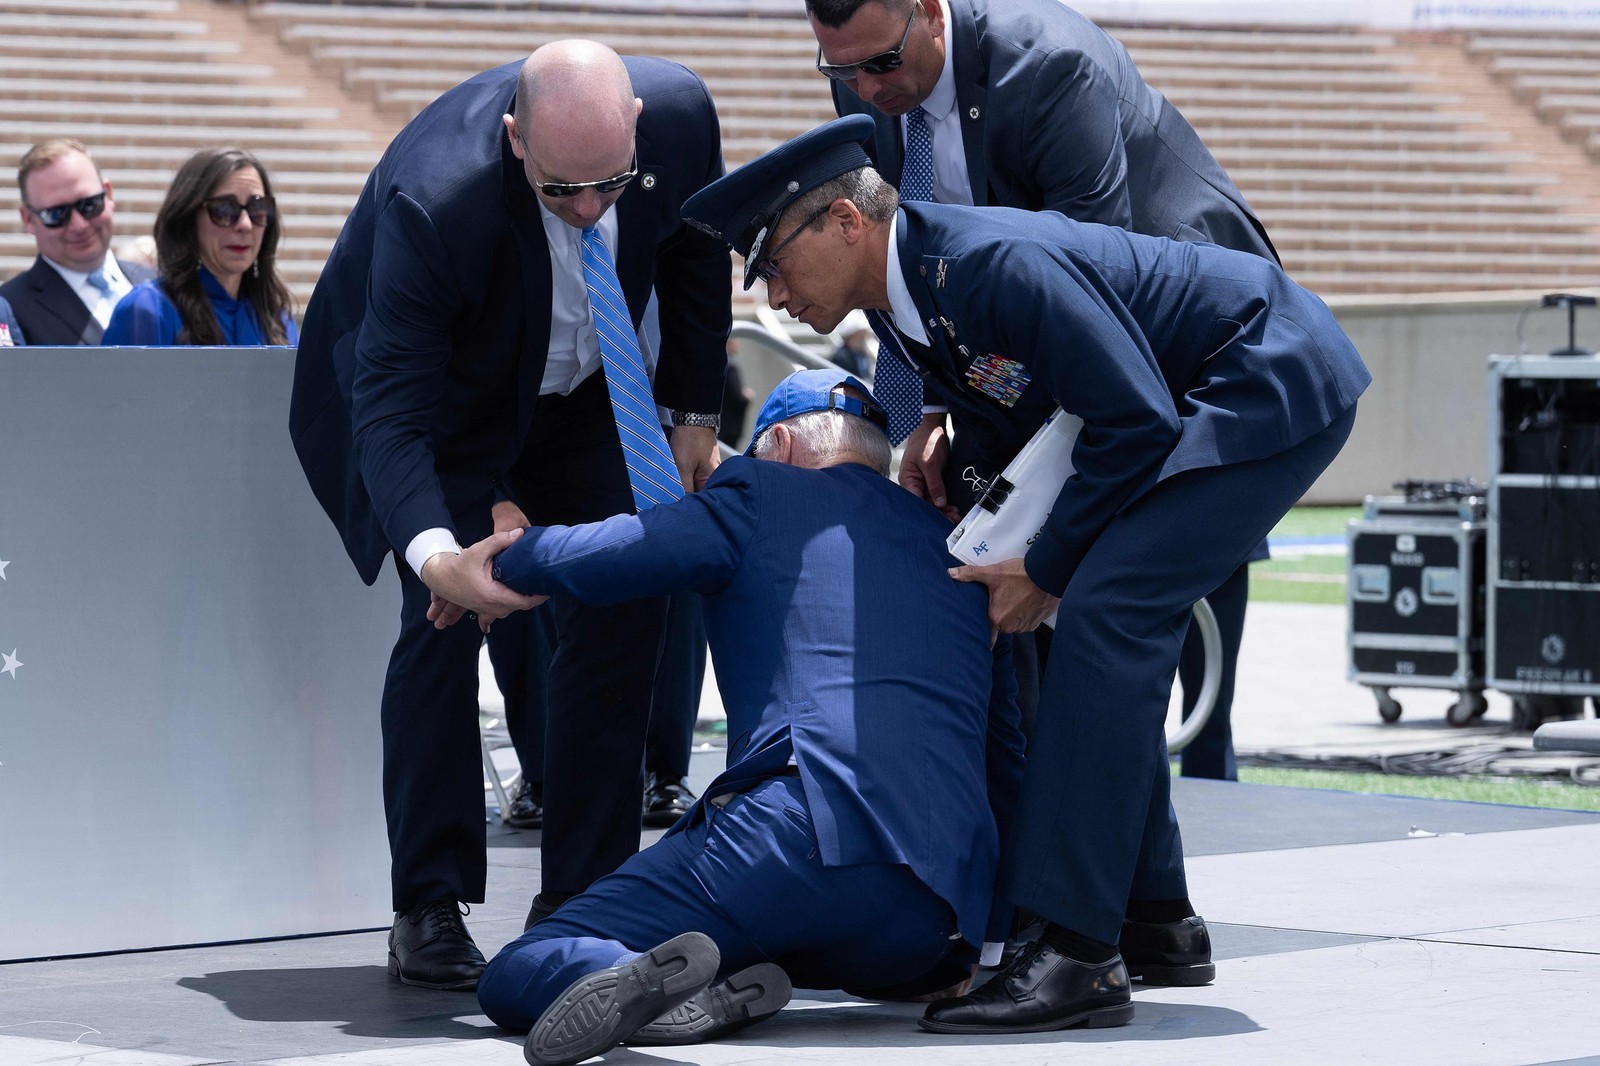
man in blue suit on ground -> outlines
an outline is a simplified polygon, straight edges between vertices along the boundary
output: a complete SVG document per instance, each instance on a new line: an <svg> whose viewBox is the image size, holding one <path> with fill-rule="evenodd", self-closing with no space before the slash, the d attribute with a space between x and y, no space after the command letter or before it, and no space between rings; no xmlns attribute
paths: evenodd
<svg viewBox="0 0 1600 1066"><path fill-rule="evenodd" d="M290 429L309 482L368 584L392 554L402 585L401 627L383 692L384 780L395 911L388 966L401 982L470 991L485 963L459 917L458 904L483 900L486 863L476 677L481 636L467 627L437 633L427 619L434 570L495 528L595 520L634 509L635 495L619 436L601 330L610 353L639 326L653 286L660 297L661 344L654 376L654 402L674 412L670 458L685 489L697 487L716 464L715 432L731 316L727 249L681 223L680 203L723 171L717 116L703 82L680 64L616 54L594 42L562 41L464 82L428 106L397 136L374 171L336 244L305 313L292 398ZM614 869L638 848L641 810L640 766L663 609L658 599L594 608L558 596L552 603L561 640L550 667L540 909ZM590 299L591 284L620 291L625 308ZM653 408L646 429L660 434Z"/></svg>
<svg viewBox="0 0 1600 1066"><path fill-rule="evenodd" d="M869 164L863 143L874 132L871 119L854 115L815 129L709 186L684 205L684 215L746 256L746 285L763 276L771 303L825 334L856 307L886 312L900 343L939 399L961 413L986 450L1015 449L1059 405L1084 420L1071 457L1075 468L1025 558L954 570L953 577L989 587L991 623L1002 632L1028 631L1060 608L1002 886L1010 901L1047 918L1043 937L976 993L932 1005L921 1024L940 1033L1019 1032L1123 1024L1130 1018L1129 973L1176 984L1196 962L1169 953L1170 928L1199 924L1188 895L1164 745L1164 719L1192 604L1236 568L1333 459L1350 432L1368 373L1326 306L1265 259L1207 244L1150 237L1045 212L904 202Z"/></svg>
<svg viewBox="0 0 1600 1066"><path fill-rule="evenodd" d="M489 574L522 594L564 593L599 603L687 590L703 592L707 635L728 720L727 768L664 839L530 929L493 959L479 986L480 1003L497 1024L529 1033L529 1060L542 1063L577 1061L605 1049L694 995L687 1009L653 1024L639 1039L683 1043L771 1013L787 1002L788 979L803 987L877 989L930 977L902 993L934 991L967 974L981 942L1005 937L1005 913L991 913L996 862L1022 767L1006 640L993 649L982 588L949 580L946 519L890 482L883 414L858 380L839 371L811 370L784 379L761 409L749 458L728 459L699 493L673 504L595 524L498 535L452 560L446 600L484 608L494 593Z"/></svg>
<svg viewBox="0 0 1600 1066"><path fill-rule="evenodd" d="M837 114L867 114L876 124L867 149L876 169L907 199L1061 212L1071 218L1174 239L1206 241L1278 261L1265 229L1225 171L1181 113L1142 77L1124 46L1089 19L1057 0L805 0L818 47L818 67L829 79ZM1011 457L1001 454L980 462L971 433L946 436L944 411L916 420L923 388L888 344L875 386L894 416L896 380L909 412L901 421L910 434L901 467L901 484L933 501L965 511L973 502L968 485L1002 468ZM1211 717L1182 755L1182 772L1191 776L1236 779L1229 716L1248 595L1249 565L1243 564L1207 595L1222 633L1222 677ZM1204 649L1197 630L1191 629L1180 669L1187 711L1193 707L1204 675ZM920 146L932 168L920 183L905 165ZM1264 541L1250 561L1268 558ZM1025 723L1033 706L1024 696Z"/></svg>

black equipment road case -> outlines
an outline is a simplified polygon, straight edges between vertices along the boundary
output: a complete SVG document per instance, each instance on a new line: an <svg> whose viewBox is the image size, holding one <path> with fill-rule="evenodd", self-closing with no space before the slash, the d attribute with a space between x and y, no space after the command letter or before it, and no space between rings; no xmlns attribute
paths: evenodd
<svg viewBox="0 0 1600 1066"><path fill-rule="evenodd" d="M1402 706L1390 693L1395 688L1447 688L1460 694L1445 714L1450 726L1463 727L1485 714L1485 506L1482 487L1468 483L1406 483L1403 497L1366 497L1363 517L1348 524L1348 678L1373 689L1380 718L1391 723L1401 718Z"/></svg>

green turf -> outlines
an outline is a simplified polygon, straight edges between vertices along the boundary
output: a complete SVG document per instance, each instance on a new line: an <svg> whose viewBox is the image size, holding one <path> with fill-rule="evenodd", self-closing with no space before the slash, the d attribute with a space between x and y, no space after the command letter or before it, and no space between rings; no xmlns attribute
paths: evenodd
<svg viewBox="0 0 1600 1066"><path fill-rule="evenodd" d="M1600 812L1600 787L1566 783L1515 780L1281 769L1258 767L1240 767L1240 780L1250 783L1436 799L1490 803L1530 807Z"/></svg>
<svg viewBox="0 0 1600 1066"><path fill-rule="evenodd" d="M1344 534L1348 521L1362 516L1362 508L1349 506L1303 506L1292 509L1273 530L1271 536L1278 537L1336 535Z"/></svg>

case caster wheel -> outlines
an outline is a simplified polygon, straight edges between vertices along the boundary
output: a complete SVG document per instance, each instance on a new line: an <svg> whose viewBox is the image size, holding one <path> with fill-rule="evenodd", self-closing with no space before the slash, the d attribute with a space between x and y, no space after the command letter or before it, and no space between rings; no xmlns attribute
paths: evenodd
<svg viewBox="0 0 1600 1066"><path fill-rule="evenodd" d="M1378 714L1383 722L1393 724L1401 718L1403 708L1401 704L1391 696L1387 689L1375 689L1374 693L1377 704Z"/></svg>
<svg viewBox="0 0 1600 1066"><path fill-rule="evenodd" d="M1487 701L1481 693L1463 693L1459 699L1450 705L1446 712L1446 720L1449 725L1456 728L1465 728L1487 711Z"/></svg>

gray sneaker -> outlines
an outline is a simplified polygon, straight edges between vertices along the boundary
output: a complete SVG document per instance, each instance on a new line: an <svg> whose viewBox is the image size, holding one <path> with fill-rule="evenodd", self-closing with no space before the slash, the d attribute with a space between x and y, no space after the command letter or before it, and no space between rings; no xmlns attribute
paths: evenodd
<svg viewBox="0 0 1600 1066"><path fill-rule="evenodd" d="M528 1034L524 1048L526 1061L535 1066L563 1066L600 1054L630 1036L640 1026L667 1013L702 991L715 979L720 959L716 945L706 934L691 932L672 938L626 963L588 974L568 987L542 1014Z"/></svg>
<svg viewBox="0 0 1600 1066"><path fill-rule="evenodd" d="M740 971L694 995L686 1002L638 1029L625 1042L631 1045L677 1045L703 1042L749 1026L772 1016L789 1003L792 993L791 982L783 969L773 963L760 963Z"/></svg>

